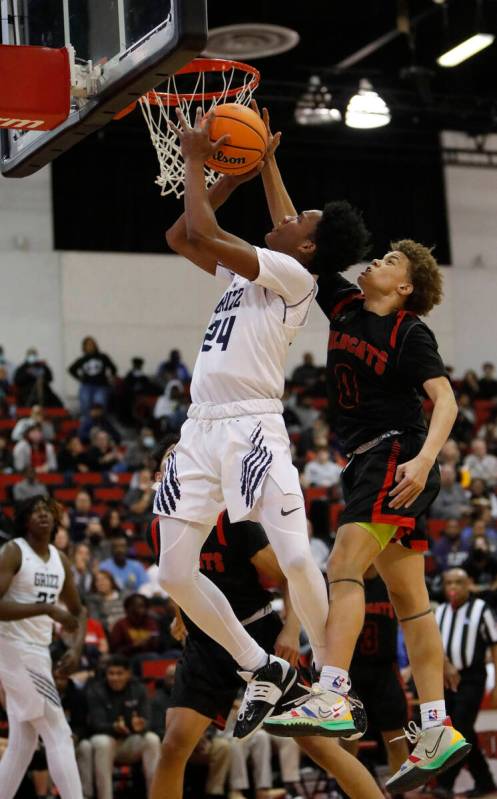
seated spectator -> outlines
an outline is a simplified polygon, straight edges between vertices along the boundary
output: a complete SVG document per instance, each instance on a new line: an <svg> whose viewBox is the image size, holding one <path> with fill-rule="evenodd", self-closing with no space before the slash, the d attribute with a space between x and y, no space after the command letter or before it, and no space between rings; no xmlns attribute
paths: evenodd
<svg viewBox="0 0 497 799"><path fill-rule="evenodd" d="M159 568L156 563L152 563L147 569L147 582L140 587L139 592L140 594L151 599L155 597L167 600L169 597L168 593L161 587L159 580Z"/></svg>
<svg viewBox="0 0 497 799"><path fill-rule="evenodd" d="M41 426L44 440L52 442L55 438L55 430L53 424L44 418L43 408L39 405L33 405L30 416L21 418L17 422L12 432L11 436L12 442L17 442L23 439L25 432L32 427L36 425Z"/></svg>
<svg viewBox="0 0 497 799"><path fill-rule="evenodd" d="M495 367L493 363L489 362L485 362L482 366L483 374L479 381L479 388L477 398L483 400L491 400L497 398L497 380L495 376Z"/></svg>
<svg viewBox="0 0 497 799"><path fill-rule="evenodd" d="M343 469L331 459L328 446L320 447L316 450L316 457L305 465L304 472L301 479L301 482L304 488L311 486L331 487L340 484L340 476Z"/></svg>
<svg viewBox="0 0 497 799"><path fill-rule="evenodd" d="M488 542L490 549L493 551L497 550L497 533L493 528L489 526L489 520L479 512L474 518L471 526L464 528L461 535L461 541L466 545L471 546L476 538L484 537Z"/></svg>
<svg viewBox="0 0 497 799"><path fill-rule="evenodd" d="M460 484L456 482L456 471L453 465L448 463L440 465L441 483L440 491L430 508L430 517L438 519L455 519L470 511L470 504L467 493Z"/></svg>
<svg viewBox="0 0 497 799"><path fill-rule="evenodd" d="M484 509L490 509L491 515L493 518L497 518L497 498L494 492L489 490L487 485L483 479L479 478L474 478L471 482L469 488L469 500L472 511L475 513Z"/></svg>
<svg viewBox="0 0 497 799"><path fill-rule="evenodd" d="M98 521L98 516L92 510L92 498L89 492L82 488L77 494L74 501L74 507L69 510L70 526L70 531L71 537L74 542L78 542L85 539L87 535L87 529L89 522L96 518Z"/></svg>
<svg viewBox="0 0 497 799"><path fill-rule="evenodd" d="M15 370L15 366L12 362L7 359L3 345L0 345L0 367L5 370L6 378L8 383L12 383Z"/></svg>
<svg viewBox="0 0 497 799"><path fill-rule="evenodd" d="M120 536L127 535L126 531L123 527L120 511L115 508L109 509L102 519L102 525L106 538L110 539L115 536Z"/></svg>
<svg viewBox="0 0 497 799"><path fill-rule="evenodd" d="M176 662L169 664L166 668L163 680L162 685L157 688L151 702L151 716L150 727L159 737L161 741L164 737L166 722L166 712L170 706L172 690L174 686L176 667Z"/></svg>
<svg viewBox="0 0 497 799"><path fill-rule="evenodd" d="M124 614L124 606L119 589L112 575L107 571L101 570L96 573L93 583L92 592L85 598L89 616L101 622L106 631L110 631L114 625Z"/></svg>
<svg viewBox="0 0 497 799"><path fill-rule="evenodd" d="M468 540L463 541L461 535L461 525L458 518L447 518L444 529L439 538L432 546L432 552L437 564L438 570L442 572L450 568L454 568L458 567L467 559L471 544Z"/></svg>
<svg viewBox="0 0 497 799"><path fill-rule="evenodd" d="M90 409L88 417L82 417L79 433L81 439L83 443L93 442L96 431L101 430L107 433L112 440L117 444L121 444L121 436L119 432L108 416L104 407L102 404L93 404Z"/></svg>
<svg viewBox="0 0 497 799"><path fill-rule="evenodd" d="M170 380L165 389L163 394L158 398L154 408L153 415L155 419L159 421L162 433L178 432L186 418L186 411L184 399L183 384L178 380Z"/></svg>
<svg viewBox="0 0 497 799"><path fill-rule="evenodd" d="M188 382L191 378L191 376L188 369L181 359L181 354L179 350L175 349L170 351L169 359L160 364L157 371L157 379L160 384L165 387L170 380L177 380L182 382Z"/></svg>
<svg viewBox="0 0 497 799"><path fill-rule="evenodd" d="M478 376L474 370L467 370L463 375L462 379L460 383L460 393L466 393L471 398L472 402L476 397L479 392L480 387L479 386Z"/></svg>
<svg viewBox="0 0 497 799"><path fill-rule="evenodd" d="M95 619L90 617L87 621L86 633L82 655L82 667L96 672L102 660L106 658L110 651L107 637L102 623Z"/></svg>
<svg viewBox="0 0 497 799"><path fill-rule="evenodd" d="M128 557L128 542L125 536L117 536L111 540L111 557L101 562L100 566L101 570L107 571L113 576L118 587L127 594L136 592L143 584L147 582L147 574L143 565L138 561Z"/></svg>
<svg viewBox="0 0 497 799"><path fill-rule="evenodd" d="M302 387L308 387L315 383L319 376L319 369L314 362L314 357L312 353L307 352L303 354L303 359L302 363L294 369L291 377L291 381L294 385Z"/></svg>
<svg viewBox="0 0 497 799"><path fill-rule="evenodd" d="M138 475L139 480L136 487L130 487L124 498L123 503L129 510L129 517L135 524L142 525L151 522L153 518L153 507L155 494L153 489L152 474L150 469L141 469Z"/></svg>
<svg viewBox="0 0 497 799"><path fill-rule="evenodd" d="M66 528L59 524L53 539L53 543L56 548L67 557L71 560L72 558L73 545L70 538L68 530Z"/></svg>
<svg viewBox="0 0 497 799"><path fill-rule="evenodd" d="M476 419L475 411L472 406L470 395L462 393L459 397L458 402L458 414L452 429L451 436L461 443L468 444L473 436Z"/></svg>
<svg viewBox="0 0 497 799"><path fill-rule="evenodd" d="M110 648L113 653L125 655L130 658L137 656L157 655L162 649L162 645L159 625L150 613L148 599L140 594L131 594L124 601L125 616L116 622L110 633L109 640Z"/></svg>
<svg viewBox="0 0 497 799"><path fill-rule="evenodd" d="M13 390L7 377L7 372L5 368L0 364L0 416L7 416L9 412L9 396L12 394Z"/></svg>
<svg viewBox="0 0 497 799"><path fill-rule="evenodd" d="M4 434L0 432L0 473L6 474L13 472L13 459L12 454L9 448L9 444L8 437Z"/></svg>
<svg viewBox="0 0 497 799"><path fill-rule="evenodd" d="M149 427L142 427L140 431L138 440L128 447L126 458L127 465L130 470L134 471L143 467L151 453L152 453L157 445L157 442L152 429Z"/></svg>
<svg viewBox="0 0 497 799"><path fill-rule="evenodd" d="M440 451L438 460L440 464L452 464L457 472L461 459L461 451L455 439L449 438Z"/></svg>
<svg viewBox="0 0 497 799"><path fill-rule="evenodd" d="M483 479L489 486L494 487L497 482L497 456L487 454L486 441L476 438L471 441L471 453L465 458L464 465L468 470L472 479L479 478Z"/></svg>
<svg viewBox="0 0 497 799"><path fill-rule="evenodd" d="M303 430L299 440L297 449L299 457L305 457L309 450L315 451L320 446L329 446L330 431L329 426L321 414L314 422L310 428Z"/></svg>
<svg viewBox="0 0 497 799"><path fill-rule="evenodd" d="M24 479L14 485L12 489L13 498L15 503L19 503L35 496L48 496L48 490L46 486L38 481L36 472L33 466L29 465L23 471Z"/></svg>
<svg viewBox="0 0 497 799"><path fill-rule="evenodd" d="M97 799L110 799L112 795L112 775L114 763L130 764L141 760L149 794L153 777L160 756L160 738L149 730L150 711L148 697L144 685L132 677L129 661L122 656L116 656L110 658L106 665L104 678L92 680L87 687L87 699L89 710L88 723L90 730L94 762Z"/></svg>
<svg viewBox="0 0 497 799"><path fill-rule="evenodd" d="M487 422L480 427L477 434L477 438L483 439L486 443L488 452L493 455L497 455L497 408L491 411L491 413Z"/></svg>
<svg viewBox="0 0 497 799"><path fill-rule="evenodd" d="M81 542L75 546L73 560L71 568L75 584L82 599L91 592L93 583L93 574L91 568L91 552L87 542Z"/></svg>
<svg viewBox="0 0 497 799"><path fill-rule="evenodd" d="M299 395L298 394L297 403L294 409L300 421L301 427L305 430L311 428L317 419L320 418L320 412L313 406L313 398L307 393L303 393Z"/></svg>
<svg viewBox="0 0 497 799"><path fill-rule="evenodd" d="M75 434L70 436L59 451L58 456L58 462L59 470L64 473L85 472L89 471L85 450L83 445L78 435Z"/></svg>
<svg viewBox="0 0 497 799"><path fill-rule="evenodd" d="M89 733L87 720L88 710L85 691L77 686L73 680L60 671L55 670L54 678L65 715L70 726L75 749L77 763L82 785L84 797L93 797L93 764L92 749L89 739Z"/></svg>
<svg viewBox="0 0 497 799"><path fill-rule="evenodd" d="M62 407L62 402L50 387L53 377L52 371L44 360L40 359L36 348L32 347L27 350L25 361L16 369L13 380L17 390L18 404L23 407L31 406L37 404L43 407Z"/></svg>
<svg viewBox="0 0 497 799"><path fill-rule="evenodd" d="M19 441L15 446L13 452L13 457L15 470L19 472L24 470L29 466L33 466L37 473L45 473L57 470L57 460L54 448L52 444L44 441L41 425L35 424L24 433L23 440Z"/></svg>
<svg viewBox="0 0 497 799"><path fill-rule="evenodd" d="M131 368L124 377L123 383L121 400L119 409L124 422L130 424L140 421L143 416L143 409L140 409L140 400L145 397L157 396L162 393L162 387L150 379L146 374L143 368L145 362L142 357L134 357L131 361Z"/></svg>
<svg viewBox="0 0 497 799"><path fill-rule="evenodd" d="M99 518L95 517L90 520L86 529L86 540L90 548L91 554L92 562L100 562L110 556L111 552L111 542L107 539L101 522Z"/></svg>
<svg viewBox="0 0 497 799"><path fill-rule="evenodd" d="M69 366L68 371L80 384L79 396L80 404L80 414L85 419L90 416L90 410L93 405L98 404L107 408L111 388L117 372L116 366L107 354L100 352L97 342L92 336L86 336L82 342L83 355L77 359Z"/></svg>
<svg viewBox="0 0 497 799"><path fill-rule="evenodd" d="M479 535L474 538L468 557L461 566L471 579L471 592L476 593L494 591L497 586L497 558L491 554L487 537Z"/></svg>
<svg viewBox="0 0 497 799"><path fill-rule="evenodd" d="M99 429L94 436L94 442L87 452L87 463L90 470L98 472L110 471L123 464L124 459L123 454L119 451L107 432Z"/></svg>

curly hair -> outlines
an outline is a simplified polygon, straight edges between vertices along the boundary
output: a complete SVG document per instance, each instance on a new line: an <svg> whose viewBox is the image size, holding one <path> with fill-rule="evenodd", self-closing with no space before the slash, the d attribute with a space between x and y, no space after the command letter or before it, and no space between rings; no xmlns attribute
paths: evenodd
<svg viewBox="0 0 497 799"><path fill-rule="evenodd" d="M428 314L434 306L441 303L443 296L443 276L441 268L432 254L432 249L409 239L404 239L390 244L392 249L403 253L409 261L409 274L413 287L413 291L407 298L404 308L420 316Z"/></svg>
<svg viewBox="0 0 497 799"><path fill-rule="evenodd" d="M18 537L26 537L29 520L39 502L45 504L48 510L54 518L54 524L51 539L55 536L56 531L62 517L62 507L52 498L40 494L20 502L16 509L15 520L15 529Z"/></svg>
<svg viewBox="0 0 497 799"><path fill-rule="evenodd" d="M346 201L332 201L325 205L321 219L317 225L315 235L316 251L313 259L308 268L313 272L321 276L332 273L338 273L363 260L369 249L370 234L365 225L361 213Z"/></svg>

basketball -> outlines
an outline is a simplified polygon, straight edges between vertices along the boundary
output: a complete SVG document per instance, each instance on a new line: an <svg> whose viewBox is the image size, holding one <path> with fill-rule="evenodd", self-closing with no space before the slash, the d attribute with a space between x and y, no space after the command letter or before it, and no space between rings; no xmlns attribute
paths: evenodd
<svg viewBox="0 0 497 799"><path fill-rule="evenodd" d="M214 144L222 135L230 134L230 140L218 148L211 158L205 164L217 172L225 174L240 175L252 170L261 160L266 152L268 138L266 128L263 121L256 112L245 106L237 103L230 103L217 105L214 110L215 117L211 126L210 139Z"/></svg>

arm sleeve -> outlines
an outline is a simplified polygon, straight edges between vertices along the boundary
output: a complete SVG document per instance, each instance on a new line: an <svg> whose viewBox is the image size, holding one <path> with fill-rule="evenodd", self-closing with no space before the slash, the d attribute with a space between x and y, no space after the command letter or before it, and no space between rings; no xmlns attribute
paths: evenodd
<svg viewBox="0 0 497 799"><path fill-rule="evenodd" d="M262 248L255 247L259 263L259 274L254 283L272 291L282 298L287 305L297 305L309 296L315 289L315 282L313 276L294 258L286 254Z"/></svg>
<svg viewBox="0 0 497 799"><path fill-rule="evenodd" d="M440 377L448 377L438 350L436 339L430 330L424 324L420 323L411 326L406 332L400 346L397 363L399 371L407 383L421 390L424 382L430 379Z"/></svg>
<svg viewBox="0 0 497 799"><path fill-rule="evenodd" d="M341 274L335 273L319 277L318 286L317 302L328 319L330 319L335 315L336 311L342 304L357 298L362 298L362 293L358 286L345 279Z"/></svg>

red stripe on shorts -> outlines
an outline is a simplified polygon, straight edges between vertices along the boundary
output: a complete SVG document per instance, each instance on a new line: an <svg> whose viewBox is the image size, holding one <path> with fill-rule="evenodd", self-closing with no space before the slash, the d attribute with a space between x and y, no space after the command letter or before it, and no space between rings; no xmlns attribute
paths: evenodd
<svg viewBox="0 0 497 799"><path fill-rule="evenodd" d="M224 532L224 527L223 527L226 511L224 511L219 514L216 525L217 536L219 544L223 546L227 546L227 543Z"/></svg>
<svg viewBox="0 0 497 799"><path fill-rule="evenodd" d="M388 493L394 482L398 459L400 452L400 444L398 440L394 440L387 463L387 468L384 481L373 506L371 519L373 523L384 523L407 527L411 529L415 526L415 519L396 515L383 513L382 510L383 503Z"/></svg>

